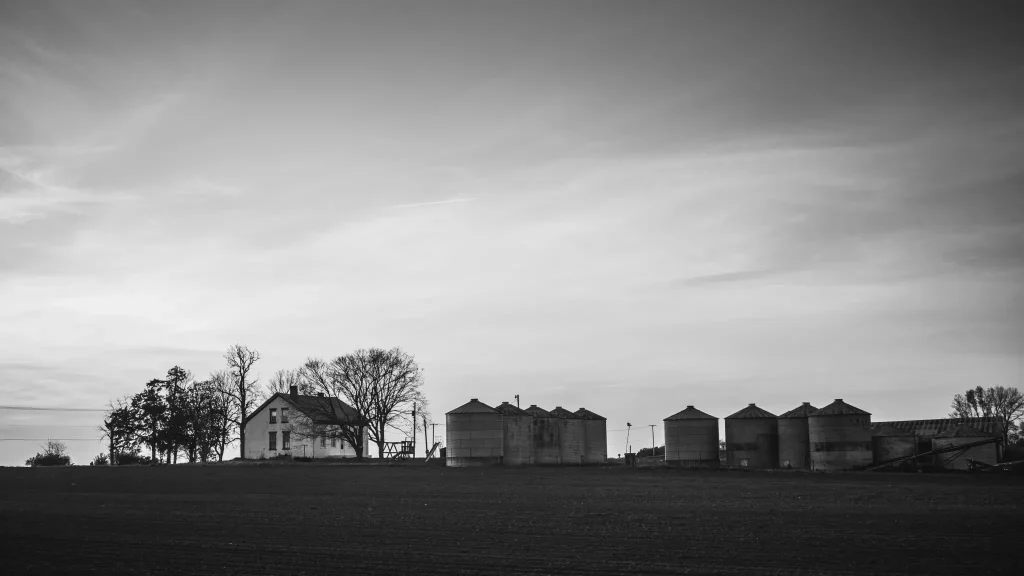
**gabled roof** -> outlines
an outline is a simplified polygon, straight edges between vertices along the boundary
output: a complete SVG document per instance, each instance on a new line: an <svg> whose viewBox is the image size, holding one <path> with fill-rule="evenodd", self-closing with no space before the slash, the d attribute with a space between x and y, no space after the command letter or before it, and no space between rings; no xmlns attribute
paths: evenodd
<svg viewBox="0 0 1024 576"><path fill-rule="evenodd" d="M474 398L467 403L446 413L449 414L485 413L494 413L495 409L481 402L478 399Z"/></svg>
<svg viewBox="0 0 1024 576"><path fill-rule="evenodd" d="M607 419L595 413L585 409L586 408L581 408L574 413L577 418L588 420L607 420Z"/></svg>
<svg viewBox="0 0 1024 576"><path fill-rule="evenodd" d="M795 408L780 415L779 418L805 418L819 409L816 408L808 402L803 402L802 405Z"/></svg>
<svg viewBox="0 0 1024 576"><path fill-rule="evenodd" d="M757 407L754 403L750 403L747 407L731 415L726 417L726 419L773 419L777 418L775 415L761 408Z"/></svg>
<svg viewBox="0 0 1024 576"><path fill-rule="evenodd" d="M549 418L553 417L551 413L535 405L531 405L531 406L523 410L537 418Z"/></svg>
<svg viewBox="0 0 1024 576"><path fill-rule="evenodd" d="M571 419L578 419L578 416L572 412L565 409L560 406L558 406L550 412L551 416L558 418Z"/></svg>
<svg viewBox="0 0 1024 576"><path fill-rule="evenodd" d="M930 438L960 424L965 424L971 427L994 436L1002 436L1003 430L1003 420L998 417L981 417L977 418L954 418L881 422L913 433L921 437Z"/></svg>
<svg viewBox="0 0 1024 576"><path fill-rule="evenodd" d="M966 424L959 424L949 428L935 435L934 438L965 438L972 437L987 438L995 436L995 435L983 431Z"/></svg>
<svg viewBox="0 0 1024 576"><path fill-rule="evenodd" d="M855 407L846 403L841 399L836 399L834 402L812 413L811 416L823 416L846 415L870 415L870 413Z"/></svg>
<svg viewBox="0 0 1024 576"><path fill-rule="evenodd" d="M871 426L872 437L911 437L916 436L911 432L907 431L885 423L876 423Z"/></svg>
<svg viewBox="0 0 1024 576"><path fill-rule="evenodd" d="M502 402L500 406L495 407L495 411L508 416L530 416L532 415L520 408L507 402Z"/></svg>
<svg viewBox="0 0 1024 576"><path fill-rule="evenodd" d="M665 421L674 420L703 419L712 419L716 420L718 419L697 409L692 405L688 405L685 409L671 416L664 419Z"/></svg>
<svg viewBox="0 0 1024 576"><path fill-rule="evenodd" d="M340 421L348 421L357 422L360 418L359 412L336 397L300 395L294 398L290 394L278 392L272 395L261 405L247 416L243 425L251 420L277 398L284 400L290 405L304 414L316 424L331 424Z"/></svg>

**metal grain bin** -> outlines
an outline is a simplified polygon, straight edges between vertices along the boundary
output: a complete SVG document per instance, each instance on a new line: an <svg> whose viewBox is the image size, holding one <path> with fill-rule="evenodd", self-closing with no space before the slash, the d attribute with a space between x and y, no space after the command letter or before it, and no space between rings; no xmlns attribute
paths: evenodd
<svg viewBox="0 0 1024 576"><path fill-rule="evenodd" d="M948 469L969 469L968 458L987 464L993 465L997 463L998 449L996 441L986 444L969 448L961 453L956 451L936 455L936 462ZM934 450L950 446L960 446L973 443L990 438L996 438L992 435L966 424L959 424L935 435L932 440Z"/></svg>
<svg viewBox="0 0 1024 576"><path fill-rule="evenodd" d="M717 418L688 405L684 410L664 419L665 449L665 461L669 466L690 467L720 467L719 448L719 427Z"/></svg>
<svg viewBox="0 0 1024 576"><path fill-rule="evenodd" d="M847 470L869 465L873 462L870 413L845 403L840 398L813 413L808 418L811 453L812 470Z"/></svg>
<svg viewBox="0 0 1024 576"><path fill-rule="evenodd" d="M474 398L468 403L451 411L446 414L447 466L459 467L500 465L501 461L503 435L501 417L497 411Z"/></svg>
<svg viewBox="0 0 1024 576"><path fill-rule="evenodd" d="M779 416L778 423L779 449L779 464L780 468L809 469L811 464L808 422L808 416L818 409L807 402L803 402L802 405Z"/></svg>
<svg viewBox="0 0 1024 576"><path fill-rule="evenodd" d="M916 454L917 440L915 434L887 424L875 424L871 427L872 433L873 463L878 464L892 460L909 456Z"/></svg>
<svg viewBox="0 0 1024 576"><path fill-rule="evenodd" d="M560 464L560 441L561 419L554 417L547 411L534 405L524 410L533 417L533 458L534 464Z"/></svg>
<svg viewBox="0 0 1024 576"><path fill-rule="evenodd" d="M585 441L584 421L571 412L557 405L556 408L550 412L552 416L561 420L560 425L560 463L570 465L574 464L579 465L584 463Z"/></svg>
<svg viewBox="0 0 1024 576"><path fill-rule="evenodd" d="M503 403L494 409L501 415L503 434L503 444L502 463L508 465L514 465L533 464L533 416L527 412L507 402Z"/></svg>
<svg viewBox="0 0 1024 576"><path fill-rule="evenodd" d="M607 431L606 426L607 422L605 418L582 407L574 413L579 418L583 420L584 434L584 464L604 464L607 460Z"/></svg>
<svg viewBox="0 0 1024 576"><path fill-rule="evenodd" d="M727 465L764 469L778 468L778 420L775 415L762 409L751 403L745 408L725 418L726 448Z"/></svg>

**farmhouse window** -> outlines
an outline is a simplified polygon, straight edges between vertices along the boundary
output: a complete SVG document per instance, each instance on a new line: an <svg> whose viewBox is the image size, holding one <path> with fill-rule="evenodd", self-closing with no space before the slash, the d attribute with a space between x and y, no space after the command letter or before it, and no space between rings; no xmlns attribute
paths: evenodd
<svg viewBox="0 0 1024 576"><path fill-rule="evenodd" d="M269 450L273 451L277 449L277 436L276 438L277 433L272 431L273 432L269 432Z"/></svg>
<svg viewBox="0 0 1024 576"><path fill-rule="evenodd" d="M332 437L331 440L331 447L334 448L337 446L337 439Z"/></svg>
<svg viewBox="0 0 1024 576"><path fill-rule="evenodd" d="M326 447L326 437L321 437L321 448Z"/></svg>
<svg viewBox="0 0 1024 576"><path fill-rule="evenodd" d="M284 431L282 434L282 450L290 450L290 432Z"/></svg>
<svg viewBox="0 0 1024 576"><path fill-rule="evenodd" d="M277 422L277 409L273 408L272 408L270 409L269 410L269 423L273 424Z"/></svg>
<svg viewBox="0 0 1024 576"><path fill-rule="evenodd" d="M286 407L282 407L281 410L281 422L283 423L287 423L289 422L288 417L288 408Z"/></svg>

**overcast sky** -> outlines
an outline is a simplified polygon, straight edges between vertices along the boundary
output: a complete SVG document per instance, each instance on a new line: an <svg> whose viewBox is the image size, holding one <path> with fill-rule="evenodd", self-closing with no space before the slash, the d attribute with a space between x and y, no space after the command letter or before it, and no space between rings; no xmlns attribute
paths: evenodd
<svg viewBox="0 0 1024 576"><path fill-rule="evenodd" d="M222 353L235 342L259 349L262 380L311 356L336 356L363 347L404 347L423 367L435 422L473 396L493 405L519 394L524 405L585 407L608 418L610 455L625 451L625 427L658 423L690 404L721 418L753 402L774 413L842 398L883 420L946 417L952 395L975 385L1021 386L1024 361L1024 18L1005 2L684 2L680 1L130 2L2 0L0 12L0 405L100 408L178 364L201 376L223 366ZM20 464L43 443L12 438L96 438L99 414L0 410L0 464ZM99 443L68 442L76 461L85 462L102 449ZM647 428L633 436L635 448L650 445Z"/></svg>

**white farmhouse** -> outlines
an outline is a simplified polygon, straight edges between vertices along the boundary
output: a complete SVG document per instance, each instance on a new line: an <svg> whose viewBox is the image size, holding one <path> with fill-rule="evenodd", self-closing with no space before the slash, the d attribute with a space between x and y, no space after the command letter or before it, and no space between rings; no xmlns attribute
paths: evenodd
<svg viewBox="0 0 1024 576"><path fill-rule="evenodd" d="M275 393L245 419L245 459L270 458L281 455L318 458L333 457L337 458L356 457L356 453L350 443L340 438L323 436L309 437L310 421L320 425L342 420L359 421L359 412L336 397L299 395L296 386L292 386L289 393ZM363 447L365 456L368 443L367 433L364 429ZM333 415L329 421L318 415Z"/></svg>

